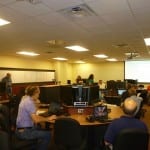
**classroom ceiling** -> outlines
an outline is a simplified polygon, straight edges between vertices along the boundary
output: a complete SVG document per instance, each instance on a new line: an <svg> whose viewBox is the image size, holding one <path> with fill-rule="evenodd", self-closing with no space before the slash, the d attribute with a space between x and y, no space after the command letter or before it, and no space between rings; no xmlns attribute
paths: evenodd
<svg viewBox="0 0 150 150"><path fill-rule="evenodd" d="M144 38L150 37L150 0L0 0L0 17L11 22L10 24L0 27L0 55L8 55L22 57L17 55L16 52L24 50L29 51L33 51L40 54L36 59L43 59L52 61L54 57L64 57L68 59L68 62L73 62L81 60L92 63L106 61L105 59L96 58L92 55L99 54L105 54L110 58L115 58L119 61L124 61L128 59L137 60L150 60L150 48L145 45ZM89 49L89 52L76 52L69 50L63 47L72 45L79 45ZM129 52L128 56L124 55Z"/></svg>

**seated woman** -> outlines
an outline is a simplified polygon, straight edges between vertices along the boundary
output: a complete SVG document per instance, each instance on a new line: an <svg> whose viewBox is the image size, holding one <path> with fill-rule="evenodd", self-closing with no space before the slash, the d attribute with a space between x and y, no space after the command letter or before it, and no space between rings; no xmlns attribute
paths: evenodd
<svg viewBox="0 0 150 150"><path fill-rule="evenodd" d="M76 83L78 84L82 84L83 82L83 81L80 75L78 75L76 79Z"/></svg>
<svg viewBox="0 0 150 150"><path fill-rule="evenodd" d="M94 81L94 74L90 74L87 81L88 83L88 85L93 85Z"/></svg>

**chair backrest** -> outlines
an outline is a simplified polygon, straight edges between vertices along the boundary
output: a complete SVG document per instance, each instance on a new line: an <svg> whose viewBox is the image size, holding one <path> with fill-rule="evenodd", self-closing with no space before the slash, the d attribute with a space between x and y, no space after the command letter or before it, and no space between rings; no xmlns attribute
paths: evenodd
<svg viewBox="0 0 150 150"><path fill-rule="evenodd" d="M5 131L9 133L10 133L10 126L9 113L8 107L4 105L0 105L0 126L1 130Z"/></svg>
<svg viewBox="0 0 150 150"><path fill-rule="evenodd" d="M81 141L81 131L79 122L73 119L69 118L60 118L56 119L54 126L54 141L56 145L59 145L64 147L68 149L80 147Z"/></svg>
<svg viewBox="0 0 150 150"><path fill-rule="evenodd" d="M148 132L144 131L140 129L123 129L117 136L114 146L113 150L148 150L149 135Z"/></svg>
<svg viewBox="0 0 150 150"><path fill-rule="evenodd" d="M9 136L7 132L3 131L0 130L0 150L10 150L9 144L10 146L9 140Z"/></svg>

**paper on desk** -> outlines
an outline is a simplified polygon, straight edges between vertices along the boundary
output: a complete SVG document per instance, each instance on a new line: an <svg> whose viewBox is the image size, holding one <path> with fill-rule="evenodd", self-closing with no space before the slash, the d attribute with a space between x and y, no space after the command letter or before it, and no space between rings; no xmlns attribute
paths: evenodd
<svg viewBox="0 0 150 150"><path fill-rule="evenodd" d="M44 110L37 110L36 112L36 116L37 115L47 112Z"/></svg>

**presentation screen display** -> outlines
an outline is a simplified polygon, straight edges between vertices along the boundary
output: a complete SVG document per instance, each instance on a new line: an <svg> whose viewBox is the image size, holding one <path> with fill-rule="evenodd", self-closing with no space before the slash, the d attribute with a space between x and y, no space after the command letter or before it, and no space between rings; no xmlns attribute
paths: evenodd
<svg viewBox="0 0 150 150"><path fill-rule="evenodd" d="M139 82L146 83L150 83L150 61L125 61L125 79L130 79L137 80Z"/></svg>

